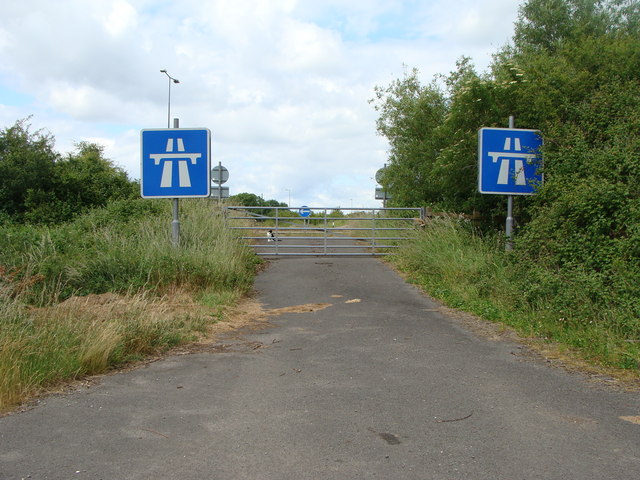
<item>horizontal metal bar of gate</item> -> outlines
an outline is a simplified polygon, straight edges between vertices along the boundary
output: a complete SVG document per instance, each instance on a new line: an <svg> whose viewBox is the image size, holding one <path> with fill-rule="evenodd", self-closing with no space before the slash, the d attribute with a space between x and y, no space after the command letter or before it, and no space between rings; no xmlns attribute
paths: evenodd
<svg viewBox="0 0 640 480"><path fill-rule="evenodd" d="M259 256L362 256L387 255L409 236L409 232L415 230L414 221L425 217L421 208L368 208L364 209L314 208L305 208L304 214L310 214L304 218L296 213L302 209L283 207L253 206L226 206L225 217L230 228L243 232L242 239L251 243ZM368 222L368 226L352 226L362 224Z"/></svg>

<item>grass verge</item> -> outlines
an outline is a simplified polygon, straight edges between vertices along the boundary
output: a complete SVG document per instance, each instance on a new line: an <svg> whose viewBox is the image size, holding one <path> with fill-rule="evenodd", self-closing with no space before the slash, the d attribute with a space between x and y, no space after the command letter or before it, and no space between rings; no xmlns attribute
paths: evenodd
<svg viewBox="0 0 640 480"><path fill-rule="evenodd" d="M496 237L482 237L471 231L470 227L453 221L440 220L431 223L406 246L390 259L396 267L407 275L410 281L419 285L430 295L451 307L467 311L487 320L511 326L523 337L548 345L554 343L560 351L569 356L576 356L595 366L632 371L637 375L640 367L640 325L633 309L595 302L592 297L586 295L580 277L569 272L539 271L519 263L517 255L505 252L502 242ZM545 294L528 295L532 291L540 292L544 288ZM601 296L615 295L613 291Z"/></svg>
<svg viewBox="0 0 640 480"><path fill-rule="evenodd" d="M69 224L50 228L7 226L0 228L0 365L0 412L8 410L39 391L82 376L99 373L170 349L204 335L210 326L223 318L226 308L236 303L252 284L258 258L225 225L216 203L205 200L181 201L181 246L175 249L171 242L171 221L170 202L140 200L123 202L93 212Z"/></svg>

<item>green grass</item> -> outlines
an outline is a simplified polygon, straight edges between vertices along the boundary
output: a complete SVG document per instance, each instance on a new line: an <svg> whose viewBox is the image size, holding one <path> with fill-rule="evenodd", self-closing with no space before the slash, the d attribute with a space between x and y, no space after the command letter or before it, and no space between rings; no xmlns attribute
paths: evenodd
<svg viewBox="0 0 640 480"><path fill-rule="evenodd" d="M258 258L225 225L216 202L205 200L181 200L181 244L177 249L171 243L171 214L169 201L136 200L114 204L86 215L72 223L50 228L19 226L3 226L0 231L0 411L7 410L39 390L85 375L98 373L166 350L194 339L206 332L208 326L222 318L225 308L235 303L252 284Z"/></svg>
<svg viewBox="0 0 640 480"><path fill-rule="evenodd" d="M601 291L599 296L594 299L593 290L585 287L584 278L574 271L547 270L523 264L515 253L507 253L500 238L493 236L483 237L472 232L470 227L453 221L442 220L431 223L392 259L399 269L407 273L411 281L423 287L426 292L450 306L471 312L487 320L503 323L515 328L521 336L559 344L561 349L574 352L591 364L638 371L640 364L640 323L635 313L639 305L616 305L612 302L597 301L598 298L615 298L616 290ZM608 288L603 284L596 286L601 290Z"/></svg>

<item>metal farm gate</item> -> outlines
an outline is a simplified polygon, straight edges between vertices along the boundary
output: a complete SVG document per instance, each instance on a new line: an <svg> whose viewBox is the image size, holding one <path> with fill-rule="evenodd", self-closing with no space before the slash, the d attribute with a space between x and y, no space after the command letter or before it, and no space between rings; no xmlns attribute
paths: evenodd
<svg viewBox="0 0 640 480"><path fill-rule="evenodd" d="M242 238L252 244L259 256L372 256L387 255L401 243L419 226L424 225L424 211L420 208L369 208L365 209L347 208L309 208L225 206L225 216L230 228L242 231Z"/></svg>

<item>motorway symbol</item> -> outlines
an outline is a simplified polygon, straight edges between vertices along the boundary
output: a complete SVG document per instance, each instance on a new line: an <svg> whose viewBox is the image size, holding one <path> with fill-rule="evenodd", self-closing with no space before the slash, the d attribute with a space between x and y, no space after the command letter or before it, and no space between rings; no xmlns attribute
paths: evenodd
<svg viewBox="0 0 640 480"><path fill-rule="evenodd" d="M478 185L480 193L493 194L522 195L530 195L535 193L535 189L544 182L542 174L538 171L541 165L541 155L539 150L542 145L542 139L539 131L533 130L498 128L482 128L479 132L479 162Z"/></svg>
<svg viewBox="0 0 640 480"><path fill-rule="evenodd" d="M210 193L210 131L206 129L146 129L141 131L141 197L146 198L181 198L208 197Z"/></svg>

